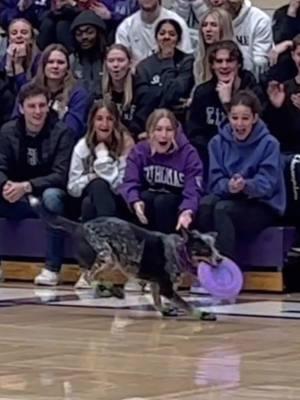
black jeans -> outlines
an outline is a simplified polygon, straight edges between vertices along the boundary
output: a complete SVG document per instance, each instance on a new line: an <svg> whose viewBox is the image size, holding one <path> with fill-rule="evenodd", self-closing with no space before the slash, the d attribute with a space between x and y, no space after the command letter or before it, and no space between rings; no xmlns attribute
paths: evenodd
<svg viewBox="0 0 300 400"><path fill-rule="evenodd" d="M129 211L121 197L114 193L111 188L108 182L100 178L96 178L85 188L82 199L81 210L81 217L83 222L99 217L112 217L127 218Z"/></svg>
<svg viewBox="0 0 300 400"><path fill-rule="evenodd" d="M181 196L170 193L160 193L148 191L144 191L141 195L141 199L145 204L145 213L149 222L148 229L154 230L165 233L170 233L174 232L176 227L178 216L178 208L182 200Z"/></svg>
<svg viewBox="0 0 300 400"><path fill-rule="evenodd" d="M239 198L235 199L223 199L214 195L208 195L202 199L198 216L198 220L197 227L200 231L205 232L213 231L217 232L217 247L222 254L230 258L235 259L236 253L236 246L237 238L241 237L250 238L255 237L258 233L267 227L275 224L278 218L275 212L267 205L255 200Z"/></svg>

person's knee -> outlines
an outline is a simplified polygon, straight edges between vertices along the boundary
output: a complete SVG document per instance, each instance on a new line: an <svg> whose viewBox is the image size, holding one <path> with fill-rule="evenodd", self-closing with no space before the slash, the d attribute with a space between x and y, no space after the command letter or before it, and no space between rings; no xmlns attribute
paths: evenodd
<svg viewBox="0 0 300 400"><path fill-rule="evenodd" d="M93 180L92 180L89 185L88 188L88 192L97 194L101 192L101 193L104 192L111 191L111 189L109 183L105 180L101 178L97 178Z"/></svg>
<svg viewBox="0 0 300 400"><path fill-rule="evenodd" d="M180 203L180 197L177 195L170 193L166 194L162 194L164 195L157 194L154 199L154 203L155 209L160 210L170 210L177 209Z"/></svg>
<svg viewBox="0 0 300 400"><path fill-rule="evenodd" d="M48 188L43 192L42 199L44 206L50 211L57 214L63 214L64 210L64 202L66 194L65 193L62 189L54 188Z"/></svg>
<svg viewBox="0 0 300 400"><path fill-rule="evenodd" d="M234 209L234 204L232 201L226 200L222 200L218 202L217 202L215 206L215 213L219 215L221 214L223 215L227 214L225 215L231 214Z"/></svg>

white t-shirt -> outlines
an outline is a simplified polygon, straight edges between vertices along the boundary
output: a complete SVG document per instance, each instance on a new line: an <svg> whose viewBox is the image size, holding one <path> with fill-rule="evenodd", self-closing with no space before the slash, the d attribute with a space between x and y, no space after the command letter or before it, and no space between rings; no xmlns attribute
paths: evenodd
<svg viewBox="0 0 300 400"><path fill-rule="evenodd" d="M167 19L173 19L177 21L182 28L182 39L178 48L186 53L192 53L193 51L188 27L184 19L174 12L163 7L161 7L160 16L150 25L141 20L141 11L138 11L124 20L119 26L116 33L116 43L120 43L130 49L136 62L140 61L151 55L157 48L155 37L155 27L160 20Z"/></svg>

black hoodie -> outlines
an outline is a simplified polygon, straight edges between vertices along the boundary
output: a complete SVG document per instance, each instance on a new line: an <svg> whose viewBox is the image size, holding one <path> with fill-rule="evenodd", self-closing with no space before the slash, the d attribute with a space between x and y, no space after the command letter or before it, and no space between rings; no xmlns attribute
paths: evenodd
<svg viewBox="0 0 300 400"><path fill-rule="evenodd" d="M70 159L74 143L72 136L66 126L58 120L55 114L50 113L41 132L33 138L27 135L24 118L23 116L8 122L1 128L0 135L0 190L8 179L13 181L20 182L30 180L33 190L33 194L39 195L46 189L52 187L65 189L67 181ZM30 161L31 155L27 150L28 147L36 147L37 161L34 169Z"/></svg>
<svg viewBox="0 0 300 400"><path fill-rule="evenodd" d="M75 19L72 24L71 29L75 44L75 50L73 56L71 56L71 65L75 76L92 96L94 99L98 99L102 97L102 85L103 67L105 46L104 45L104 41L106 26L104 21L92 11L87 10L80 13ZM84 25L89 25L94 26L97 30L97 35L96 44L93 48L86 50L82 50L76 41L75 34L76 29Z"/></svg>
<svg viewBox="0 0 300 400"><path fill-rule="evenodd" d="M148 117L155 108L169 108L177 114L176 110L176 106L180 105L180 99L188 99L194 84L193 69L193 63L194 59L192 55L184 53L177 49L173 58L161 59L157 53L152 55L139 63L137 67L135 83L135 94L136 102L135 123L139 127L135 129L140 131L138 133L145 131L145 124Z"/></svg>
<svg viewBox="0 0 300 400"><path fill-rule="evenodd" d="M275 11L273 18L273 37L275 43L279 43L286 40L292 40L296 35L300 33L300 9L298 9L297 17L291 17L287 15L288 7L290 6L286 5L281 7Z"/></svg>
<svg viewBox="0 0 300 400"><path fill-rule="evenodd" d="M271 106L269 107L266 121L273 135L277 137L281 145L281 150L283 153L290 154L300 153L300 110L291 102L291 95L300 93L300 84L298 84L294 78L284 83L286 98L283 104L279 109Z"/></svg>

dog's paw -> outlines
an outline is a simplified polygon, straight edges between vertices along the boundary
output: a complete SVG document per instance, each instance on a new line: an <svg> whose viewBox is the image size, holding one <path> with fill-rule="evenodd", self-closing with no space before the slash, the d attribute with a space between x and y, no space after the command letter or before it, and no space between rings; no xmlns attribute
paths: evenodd
<svg viewBox="0 0 300 400"><path fill-rule="evenodd" d="M204 321L216 321L217 319L217 318L216 314L209 312L205 311L195 310L194 313L193 313L196 319Z"/></svg>
<svg viewBox="0 0 300 400"><path fill-rule="evenodd" d="M108 298L113 296L112 291L111 293L111 288L108 288L107 286L100 283L96 283L98 284L93 284L94 298Z"/></svg>
<svg viewBox="0 0 300 400"><path fill-rule="evenodd" d="M110 289L112 296L113 296L119 299L124 299L125 297L124 288L115 286L111 286L113 287Z"/></svg>
<svg viewBox="0 0 300 400"><path fill-rule="evenodd" d="M173 307L164 307L161 312L163 317L175 317L179 316L179 310L177 308Z"/></svg>

